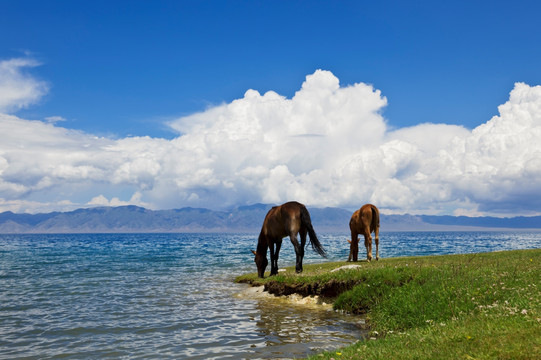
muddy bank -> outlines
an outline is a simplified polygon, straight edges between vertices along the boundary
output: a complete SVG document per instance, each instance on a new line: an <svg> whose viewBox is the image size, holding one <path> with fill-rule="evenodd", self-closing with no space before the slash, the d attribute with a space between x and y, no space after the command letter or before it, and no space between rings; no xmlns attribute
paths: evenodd
<svg viewBox="0 0 541 360"><path fill-rule="evenodd" d="M258 287L263 286L264 291L275 296L283 296L298 295L302 297L312 297L316 296L332 303L332 300L342 293L351 289L362 281L358 279L352 279L344 280L332 279L325 281L316 281L305 283L289 283L281 281L269 280L268 278L261 282L259 279L238 279L237 281L241 283L247 283L254 287ZM349 270L359 265L347 265L335 269L331 272L342 270Z"/></svg>
<svg viewBox="0 0 541 360"><path fill-rule="evenodd" d="M346 291L351 289L360 282L356 281L345 281L331 280L327 282L318 282L303 284L291 284L274 281L267 282L264 286L266 291L277 296L285 296L293 294L297 294L304 297L311 296L319 296L325 298L334 298Z"/></svg>
<svg viewBox="0 0 541 360"><path fill-rule="evenodd" d="M261 285L262 286L252 286L234 295L239 298L260 299L277 301L283 303L291 304L304 307L313 308L319 310L325 310L332 311L332 302L329 302L317 295L313 296L303 296L299 294L279 295L271 294L265 290L265 286Z"/></svg>

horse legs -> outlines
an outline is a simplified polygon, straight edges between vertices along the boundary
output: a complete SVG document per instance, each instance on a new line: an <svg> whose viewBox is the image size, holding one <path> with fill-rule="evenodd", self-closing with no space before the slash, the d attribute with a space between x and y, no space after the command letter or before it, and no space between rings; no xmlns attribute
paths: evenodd
<svg viewBox="0 0 541 360"><path fill-rule="evenodd" d="M282 240L280 239L281 240L276 243L275 259L274 266L274 275L277 275L278 273L278 263L279 253L281 248Z"/></svg>
<svg viewBox="0 0 541 360"><path fill-rule="evenodd" d="M376 260L379 260L379 225L375 230L375 235L376 253Z"/></svg>
<svg viewBox="0 0 541 360"><path fill-rule="evenodd" d="M301 247L304 249L306 243L307 231L306 229L301 229L299 232L301 240Z"/></svg>
<svg viewBox="0 0 541 360"><path fill-rule="evenodd" d="M355 261L354 262L358 261L358 245L359 241L357 232L352 231L351 234L350 251L347 262Z"/></svg>
<svg viewBox="0 0 541 360"><path fill-rule="evenodd" d="M300 246L295 235L291 234L293 235L290 235L290 239L294 247L296 254L296 273L301 273L303 270L302 264L304 253L304 245ZM301 240L303 244L305 243L306 239L306 235L305 233L304 240L303 242L301 238Z"/></svg>
<svg viewBox="0 0 541 360"><path fill-rule="evenodd" d="M302 264L304 255L305 247L307 236L307 230L305 229L301 229L299 232L301 241L300 248L300 271L298 272L302 272L303 270Z"/></svg>
<svg viewBox="0 0 541 360"><path fill-rule="evenodd" d="M275 251L274 244L275 243L270 243L269 247L270 251L271 263L271 269L270 276L277 275L278 273L278 259L281 246L281 241L277 241L279 242L276 242L276 249Z"/></svg>
<svg viewBox="0 0 541 360"><path fill-rule="evenodd" d="M365 230L363 236L364 234L365 241L365 245L367 252L367 260L370 262L372 259L372 239L369 230Z"/></svg>
<svg viewBox="0 0 541 360"><path fill-rule="evenodd" d="M270 276L274 275L274 260L275 256L274 247L274 243L270 242L272 243L269 243L270 257L271 268L270 272Z"/></svg>

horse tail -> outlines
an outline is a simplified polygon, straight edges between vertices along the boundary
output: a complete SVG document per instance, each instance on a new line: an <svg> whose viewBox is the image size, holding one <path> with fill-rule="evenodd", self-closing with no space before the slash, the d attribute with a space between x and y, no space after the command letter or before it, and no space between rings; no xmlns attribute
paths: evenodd
<svg viewBox="0 0 541 360"><path fill-rule="evenodd" d="M372 223L371 225L374 231L378 228L379 228L380 224L379 211L376 206L372 205L371 204L372 216Z"/></svg>
<svg viewBox="0 0 541 360"><path fill-rule="evenodd" d="M311 223L311 219L308 210L303 206L301 210L301 224L307 228L310 240L313 250L321 256L325 258L328 257L324 249L319 241Z"/></svg>

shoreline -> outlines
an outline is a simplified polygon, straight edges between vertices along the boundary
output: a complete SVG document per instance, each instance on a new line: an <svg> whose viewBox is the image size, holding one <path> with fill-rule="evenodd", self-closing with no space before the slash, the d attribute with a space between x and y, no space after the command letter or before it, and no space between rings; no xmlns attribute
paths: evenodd
<svg viewBox="0 0 541 360"><path fill-rule="evenodd" d="M342 293L349 290L359 283L359 279L349 278L342 279L341 275L348 272L361 270L364 267L360 264L369 264L365 259L354 263L344 261L305 265L306 271L300 274L296 273L294 267L288 267L279 270L279 274L275 276L270 276L266 275L265 278L258 278L256 273L252 273L240 276L235 279L235 282L249 285L253 288L264 288L260 291L253 290L247 291L255 294L262 292L278 298L285 298L289 297L295 299L295 295L303 299L313 298L320 302L332 305L338 296ZM306 277L315 271L317 275L327 275L326 279L311 281L303 281ZM305 300L309 303L314 302L314 300Z"/></svg>
<svg viewBox="0 0 541 360"><path fill-rule="evenodd" d="M303 296L299 294L279 295L275 295L265 290L265 285L253 286L247 284L245 289L234 294L235 298L246 299L271 300L281 303L287 304L320 310L333 311L332 303L327 302L317 295Z"/></svg>
<svg viewBox="0 0 541 360"><path fill-rule="evenodd" d="M366 314L366 326L370 328L368 336L346 347L314 356L309 359L327 359L336 358L338 352L342 358L357 358L360 351L364 358L384 358L421 359L446 358L541 358L541 352L541 265L541 249L529 249L461 254L384 258L379 261L356 263L354 268L345 268L341 271L332 271L346 265L353 265L344 261L305 265L303 274L295 274L294 268L289 268L275 276L261 279L254 273L236 277L235 282L248 284L278 295L317 295L328 300L333 298L333 309L356 315Z"/></svg>

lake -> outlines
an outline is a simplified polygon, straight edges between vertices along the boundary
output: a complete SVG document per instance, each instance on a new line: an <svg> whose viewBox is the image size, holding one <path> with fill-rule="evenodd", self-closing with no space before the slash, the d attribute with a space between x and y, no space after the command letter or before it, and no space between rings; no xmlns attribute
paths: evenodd
<svg viewBox="0 0 541 360"><path fill-rule="evenodd" d="M213 359L271 359L301 357L353 343L362 336L358 318L323 309L302 307L266 299L238 296L247 286L233 283L235 276L256 270L250 249L255 249L257 235L229 234L85 234L33 235L0 235L0 359L108 358ZM541 247L541 232L381 232L380 256L388 257L483 252ZM308 245L304 263L347 260L349 249L345 234L318 234L329 255L327 260L320 258ZM289 240L285 239L279 262L280 268L295 265L295 255Z"/></svg>

